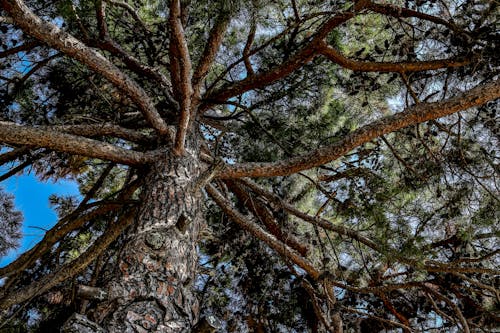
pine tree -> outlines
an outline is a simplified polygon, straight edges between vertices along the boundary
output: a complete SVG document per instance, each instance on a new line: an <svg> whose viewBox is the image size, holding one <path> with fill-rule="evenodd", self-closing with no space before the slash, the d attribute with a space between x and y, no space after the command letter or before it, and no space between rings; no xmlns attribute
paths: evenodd
<svg viewBox="0 0 500 333"><path fill-rule="evenodd" d="M82 332L298 332L463 331L490 330L498 326L498 227L498 130L496 118L500 88L498 80L498 35L494 28L497 3L482 1L272 1L191 1L113 0L73 1L1 0L0 5L0 144L0 162L7 170L0 180L31 169L41 179L71 178L79 183L82 198L52 196L50 200L60 219L43 240L0 271L3 283L0 289L0 327L11 330ZM21 221L11 205L6 206L8 224L17 228Z"/></svg>
<svg viewBox="0 0 500 333"><path fill-rule="evenodd" d="M0 226L2 233L0 236L0 256L6 255L9 250L17 247L20 236L20 229L22 221L22 213L16 210L13 200L13 196L12 196L7 193L0 187Z"/></svg>

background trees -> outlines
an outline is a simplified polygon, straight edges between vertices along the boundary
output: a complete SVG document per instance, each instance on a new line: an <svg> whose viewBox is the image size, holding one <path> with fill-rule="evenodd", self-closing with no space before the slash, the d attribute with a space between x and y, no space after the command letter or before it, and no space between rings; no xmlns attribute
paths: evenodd
<svg viewBox="0 0 500 333"><path fill-rule="evenodd" d="M213 314L221 320L222 331L334 331L374 332L384 330L486 330L498 326L497 256L498 188L498 130L496 117L499 96L496 15L497 3L480 1L335 2L317 1L185 2L137 1L25 1L5 0L1 2L0 140L4 146L0 161L9 167L2 179L30 169L42 178L70 177L79 182L84 199L52 198L61 219L41 243L0 271L5 278L0 301L6 328L30 318L35 330L62 325L73 311L99 322L102 300L82 297L81 284L101 289L113 281L132 229L126 229L144 205L147 165L157 165L164 147L180 156L190 144L199 147L203 171L193 186L193 192L203 190L206 224L198 241L199 267L195 282L186 286L199 292L201 314Z"/></svg>
<svg viewBox="0 0 500 333"><path fill-rule="evenodd" d="M0 255L4 255L11 249L16 247L18 239L21 237L20 232L20 227L22 220L22 216L21 212L17 211L14 206L12 196L4 192L5 191L0 187L0 218L1 228L3 232L0 237Z"/></svg>

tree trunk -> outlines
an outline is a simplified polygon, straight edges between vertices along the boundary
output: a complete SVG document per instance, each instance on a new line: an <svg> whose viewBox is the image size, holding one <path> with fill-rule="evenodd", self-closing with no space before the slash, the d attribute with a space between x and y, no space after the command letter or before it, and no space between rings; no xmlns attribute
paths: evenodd
<svg viewBox="0 0 500 333"><path fill-rule="evenodd" d="M145 188L141 195L141 206L136 223L127 234L126 244L120 253L113 279L108 286L108 301L99 305L94 312L94 318L107 332L188 332L197 321L199 316L198 300L193 291L193 286L198 258L196 247L202 216L200 193L196 189L195 183L200 174L200 166L197 149L187 149L185 155L180 157L167 153L152 166L147 175Z"/></svg>

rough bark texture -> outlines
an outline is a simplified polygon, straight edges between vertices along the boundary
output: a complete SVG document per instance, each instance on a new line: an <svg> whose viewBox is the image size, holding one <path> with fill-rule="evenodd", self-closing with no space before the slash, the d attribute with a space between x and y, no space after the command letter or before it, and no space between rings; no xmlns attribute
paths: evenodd
<svg viewBox="0 0 500 333"><path fill-rule="evenodd" d="M196 245L201 219L200 194L193 191L193 185L200 173L200 165L196 157L198 152L194 149L188 149L183 157L176 157L165 152L165 157L152 166L146 178L146 187L141 196L142 205L135 225L128 233L127 243L121 253L115 274L115 278L108 286L109 300L101 304L94 313L94 319L109 332L187 332L197 321L199 314L197 298L192 289L197 263Z"/></svg>

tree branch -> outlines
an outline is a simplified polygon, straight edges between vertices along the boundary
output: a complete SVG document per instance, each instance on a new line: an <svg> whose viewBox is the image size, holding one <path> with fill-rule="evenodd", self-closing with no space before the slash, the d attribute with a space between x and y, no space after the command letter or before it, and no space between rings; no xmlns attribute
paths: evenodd
<svg viewBox="0 0 500 333"><path fill-rule="evenodd" d="M35 47L39 46L41 44L37 41L29 41L25 43L16 47L11 48L0 52L0 59L4 58L10 55L15 54L22 51L27 51L32 49Z"/></svg>
<svg viewBox="0 0 500 333"><path fill-rule="evenodd" d="M224 198L216 188L209 184L205 188L207 192L210 196L233 221L259 239L264 242L278 253L285 258L290 260L295 264L305 271L315 280L319 278L320 273L308 260L304 258L297 252L277 239L259 226L258 224L248 219L231 206L231 204L228 200Z"/></svg>
<svg viewBox="0 0 500 333"><path fill-rule="evenodd" d="M207 96L205 100L212 101L222 102L230 98L239 95L247 91L269 85L278 80L287 76L310 61L318 55L318 48L319 44L328 34L332 30L336 27L344 23L356 15L352 12L345 12L334 16L324 23L313 36L310 42L305 45L293 56L288 60L281 64L267 71L250 76L244 79L230 84Z"/></svg>
<svg viewBox="0 0 500 333"><path fill-rule="evenodd" d="M80 272L86 267L110 245L122 232L125 228L133 222L135 215L135 210L121 217L116 222L111 224L104 234L97 239L92 246L89 247L87 251L74 260L62 265L59 269L24 288L13 290L0 298L0 309L5 310L15 304L19 304L30 299L35 296L42 294L64 281L74 276Z"/></svg>
<svg viewBox="0 0 500 333"><path fill-rule="evenodd" d="M318 217L312 216L302 212L276 195L263 189L252 181L245 179L241 179L237 181L240 182L250 189L254 192L265 197L275 204L304 221L320 227L326 230L332 231L340 235L346 236L359 242L380 253L385 253L384 249L375 242L362 235L357 231L348 228L341 225L336 225L327 220Z"/></svg>
<svg viewBox="0 0 500 333"><path fill-rule="evenodd" d="M282 78L287 76L310 61L317 56L317 45L310 45L310 47L303 49L287 61L280 65L264 72L249 76L245 79L233 83L217 91L212 95L209 95L206 99L210 101L224 102L226 100L230 98L241 94L247 91L260 88L261 87L266 86Z"/></svg>
<svg viewBox="0 0 500 333"><path fill-rule="evenodd" d="M170 0L170 13L169 20L171 37L170 44L170 51L171 75L173 79L174 89L176 92L177 99L180 105L180 117L175 139L174 151L177 155L181 155L184 150L185 140L189 125L192 111L191 107L193 88L191 81L191 75L192 65L181 19L181 5L180 0Z"/></svg>
<svg viewBox="0 0 500 333"><path fill-rule="evenodd" d="M434 295L438 298L446 303L454 311L458 318L462 326L464 333L470 333L470 329L468 323L459 307L451 300L450 299L439 292L431 288L425 286L424 290Z"/></svg>
<svg viewBox="0 0 500 333"><path fill-rule="evenodd" d="M12 24L14 23L11 17L8 17L0 16L0 24Z"/></svg>
<svg viewBox="0 0 500 333"><path fill-rule="evenodd" d="M0 3L0 7L10 14L16 25L20 27L28 34L88 66L92 70L102 75L130 97L134 101L150 124L162 135L170 135L170 130L157 111L153 101L141 87L134 81L120 70L100 53L88 47L80 41L71 35L63 31L55 25L49 22L45 22L41 18L37 16L26 6L22 0L5 0Z"/></svg>
<svg viewBox="0 0 500 333"><path fill-rule="evenodd" d="M272 202L304 221L322 228L353 239L379 253L412 267L425 270L429 272L448 272L481 273L495 275L500 271L493 269L457 266L450 263L444 263L431 260L426 260L422 263L420 260L401 256L398 251L393 249L384 247L380 244L364 236L359 232L341 225L336 225L325 219L307 214L302 212L276 195L263 189L252 181L245 179L241 179L237 181L250 188L254 192L267 198Z"/></svg>
<svg viewBox="0 0 500 333"><path fill-rule="evenodd" d="M107 167L104 169L99 177L89 190L85 193L85 196L81 201L75 210L76 211L78 211L84 208L87 203L96 195L101 188L104 183L104 182L111 172L114 169L115 165L114 163L109 163Z"/></svg>
<svg viewBox="0 0 500 333"><path fill-rule="evenodd" d="M255 20L252 20L249 33L247 39L245 46L243 50L243 54L245 67L247 72L247 76L249 76L254 75L254 71L250 60L250 56L249 54L255 37L256 31L256 24Z"/></svg>
<svg viewBox="0 0 500 333"><path fill-rule="evenodd" d="M21 148L16 148L0 155L0 166L4 165L4 164L15 160L29 153L29 148L25 147L19 147Z"/></svg>
<svg viewBox="0 0 500 333"><path fill-rule="evenodd" d="M42 60L37 62L34 66L19 79L15 81L15 86L18 88L22 87L22 86L30 77L49 63L53 60L62 56L59 52L55 54Z"/></svg>
<svg viewBox="0 0 500 333"><path fill-rule="evenodd" d="M472 107L481 105L489 101L500 98L500 82L499 80L483 84L449 99L443 101L431 103L423 103L409 108L402 112L375 121L352 132L335 144L317 149L310 153L271 163L252 162L227 166L219 173L218 178L265 177L288 175L319 166L332 161L344 155L355 148L380 136L416 124L446 116Z"/></svg>
<svg viewBox="0 0 500 333"><path fill-rule="evenodd" d="M195 96L200 97L200 92L203 81L207 74L210 68L214 61L221 44L230 21L228 13L225 12L220 14L216 21L214 26L211 31L203 52L197 65L193 75L193 88Z"/></svg>
<svg viewBox="0 0 500 333"><path fill-rule="evenodd" d="M454 24L440 17L434 16L413 10L410 9L389 4L379 4L370 2L365 6L365 9L381 14L398 18L405 18L412 17L417 18L445 26L454 31L454 32L463 33L465 32L459 28Z"/></svg>
<svg viewBox="0 0 500 333"><path fill-rule="evenodd" d="M148 33L150 33L150 32L144 21L141 18L138 13L136 9L135 9L129 4L123 1L107 0L105 0L111 4L124 9L134 18L134 20L138 22L142 28L142 29Z"/></svg>
<svg viewBox="0 0 500 333"><path fill-rule="evenodd" d="M122 205L111 203L113 204L105 204L83 215L76 217L72 214L69 215L60 220L56 225L47 232L42 240L30 250L25 252L17 259L4 267L0 268L0 276L3 278L13 275L20 271L25 269L48 251L52 249L53 245L68 233L81 227L88 221L112 211L122 206Z"/></svg>
<svg viewBox="0 0 500 333"><path fill-rule="evenodd" d="M334 48L327 44L323 40L320 44L319 50L321 54L331 61L343 67L354 71L371 72L397 72L401 73L410 72L433 70L444 68L459 67L466 65L472 62L472 59L455 60L453 59L444 59L428 61L404 62L368 62L358 61L347 58L344 56Z"/></svg>
<svg viewBox="0 0 500 333"><path fill-rule="evenodd" d="M99 33L99 39L103 40L105 38L108 36L108 29L106 21L106 3L102 0L97 0L95 4L96 8L96 16Z"/></svg>
<svg viewBox="0 0 500 333"><path fill-rule="evenodd" d="M147 155L143 153L118 147L111 144L78 136L58 132L41 128L22 126L9 122L0 121L0 142L9 144L48 148L52 150L107 160L127 165L139 165L148 163L149 159Z"/></svg>
<svg viewBox="0 0 500 333"><path fill-rule="evenodd" d="M0 276L3 277L9 276L26 268L52 248L60 239L72 231L83 227L85 223L119 208L123 207L124 203L110 202L103 202L99 203L94 203L84 206L80 205L76 210L61 219L46 233L41 241L31 249L27 251L14 261L4 267L0 268ZM139 181L134 181L119 194L117 202L121 202L130 199L142 183ZM89 210L97 204L95 209ZM85 210L89 211L84 214Z"/></svg>
<svg viewBox="0 0 500 333"><path fill-rule="evenodd" d="M228 187L245 206L252 214L260 219L263 223L268 231L279 240L298 252L303 256L307 256L309 248L303 244L291 234L283 231L281 227L277 222L272 213L260 200L256 199L255 200L244 190L242 186L232 181L225 181Z"/></svg>
<svg viewBox="0 0 500 333"><path fill-rule="evenodd" d="M58 125L47 127L47 130L59 131L81 136L89 137L110 136L123 139L129 141L139 143L149 143L153 141L154 137L137 131L119 126L112 123L103 123L99 124L66 125Z"/></svg>
<svg viewBox="0 0 500 333"><path fill-rule="evenodd" d="M357 314L361 316L361 318L365 317L374 319L381 322L389 325L389 327L396 326L394 327L399 327L410 332L414 331L409 327L405 325L395 321L382 318L371 314L366 311L360 311L356 309L344 306L342 306L342 310L344 310L351 313Z"/></svg>
<svg viewBox="0 0 500 333"><path fill-rule="evenodd" d="M0 182L1 182L11 177L16 174L17 174L23 170L30 165L35 161L31 158L27 160L10 169L10 170L5 173L0 175Z"/></svg>
<svg viewBox="0 0 500 333"><path fill-rule="evenodd" d="M165 87L170 88L170 82L165 75L164 75L157 69L144 64L124 50L123 48L110 37L106 22L105 1L103 0L96 3L96 16L99 28L99 41L96 42L96 46L103 50L105 50L122 60L125 65L131 70L139 74L141 74L156 81ZM125 3L111 2L125 8L130 7L130 11L134 9ZM166 96L170 99L170 95Z"/></svg>

